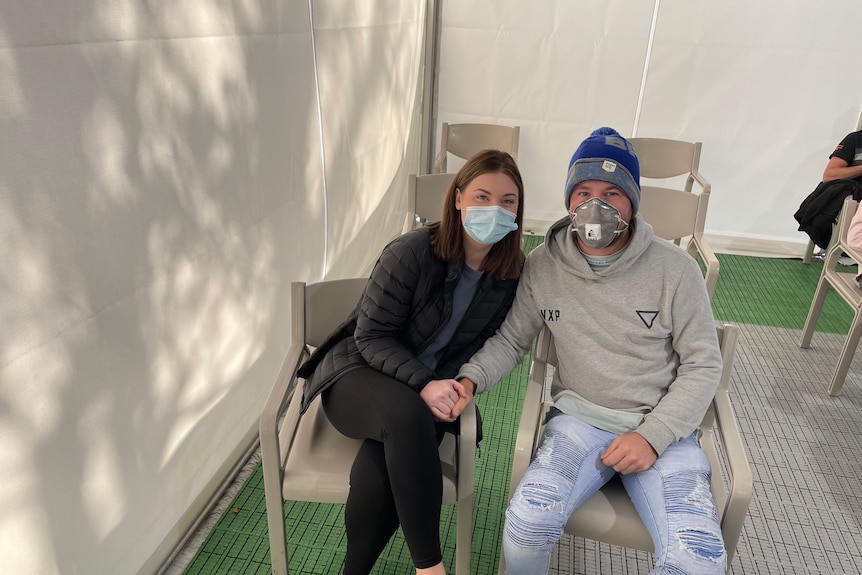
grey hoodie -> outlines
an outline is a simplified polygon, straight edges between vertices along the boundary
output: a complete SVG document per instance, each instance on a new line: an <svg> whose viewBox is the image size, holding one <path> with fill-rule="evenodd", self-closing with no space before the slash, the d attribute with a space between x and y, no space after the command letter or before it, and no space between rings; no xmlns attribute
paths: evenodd
<svg viewBox="0 0 862 575"><path fill-rule="evenodd" d="M676 245L654 236L652 228L638 214L633 223L633 233L620 258L603 271L593 272L575 243L568 216L551 225L544 244L532 251L525 263L514 304L498 332L461 369L458 377L467 377L477 384L476 394L489 390L520 362L544 324L554 335L559 363L551 388L552 397L571 395L590 405L617 411L626 416L644 415L633 429L645 438L660 455L672 443L690 435L698 426L716 390L721 374L721 359L709 298L697 262Z"/></svg>

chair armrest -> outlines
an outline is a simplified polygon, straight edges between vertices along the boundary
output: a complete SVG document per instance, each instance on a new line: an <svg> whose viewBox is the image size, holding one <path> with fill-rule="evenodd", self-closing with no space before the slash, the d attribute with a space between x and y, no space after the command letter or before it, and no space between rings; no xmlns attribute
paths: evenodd
<svg viewBox="0 0 862 575"><path fill-rule="evenodd" d="M859 264L862 264L862 252L852 247L845 241L841 239L840 243L842 251L846 253L850 257Z"/></svg>
<svg viewBox="0 0 862 575"><path fill-rule="evenodd" d="M718 260L711 248L704 239L701 233L695 233L689 242L688 253L694 255L692 248L701 258L706 266L705 279L708 294L711 300L717 283L720 265Z"/></svg>
<svg viewBox="0 0 862 575"><path fill-rule="evenodd" d="M700 171L696 171L691 173L691 177L700 185L702 189L701 193L705 193L709 194L711 191L711 184L698 172Z"/></svg>
<svg viewBox="0 0 862 575"><path fill-rule="evenodd" d="M293 342L290 347L268 398L262 411L259 427L261 453L263 461L280 461L280 453L278 421L288 406L292 404L289 400L291 393L296 384L295 374L304 355L304 345L300 342ZM292 426L289 436L292 436L299 419L298 406L295 406L296 415L293 422L284 422Z"/></svg>
<svg viewBox="0 0 862 575"><path fill-rule="evenodd" d="M736 541L742 528L744 520L747 514L753 491L753 479L738 425L730 399L728 391L724 389L719 389L714 399L716 429L723 447L728 471L728 483L729 493L722 518L722 530L726 541Z"/></svg>
<svg viewBox="0 0 862 575"><path fill-rule="evenodd" d="M446 167L447 154L447 150L443 149L438 154L435 159L432 173L437 174L441 173L445 173Z"/></svg>
<svg viewBox="0 0 862 575"><path fill-rule="evenodd" d="M287 573L287 551L284 524L282 488L283 474L283 465L278 428L278 421L287 405L293 414L292 421L287 421L285 425L291 425L290 438L294 435L299 419L299 401L288 401L291 390L296 387L295 373L304 354L304 345L295 339L289 348L285 359L261 414L259 428L262 469L268 530L270 535L271 558L273 565L273 573Z"/></svg>
<svg viewBox="0 0 862 575"><path fill-rule="evenodd" d="M515 441L510 482L509 497L513 496L518 484L526 471L531 461L535 445L538 439L537 435L541 426L541 418L544 411L543 399L544 387L544 378L547 363L533 359L527 384Z"/></svg>
<svg viewBox="0 0 862 575"><path fill-rule="evenodd" d="M474 489L477 426L476 405L472 400L460 415L460 434L458 442L458 498L462 499L472 496Z"/></svg>

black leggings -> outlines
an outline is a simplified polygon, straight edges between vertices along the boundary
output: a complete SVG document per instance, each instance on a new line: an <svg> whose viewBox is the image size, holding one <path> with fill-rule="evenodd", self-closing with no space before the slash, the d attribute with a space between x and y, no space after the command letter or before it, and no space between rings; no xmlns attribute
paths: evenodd
<svg viewBox="0 0 862 575"><path fill-rule="evenodd" d="M442 497L442 472L437 445L443 434L421 396L404 384L371 368L365 367L347 373L321 395L324 411L335 428L348 437L365 439L353 463L350 478L350 490L345 509L347 544L344 575L369 574L383 549L400 524L415 567L427 568L442 562L439 532Z"/></svg>

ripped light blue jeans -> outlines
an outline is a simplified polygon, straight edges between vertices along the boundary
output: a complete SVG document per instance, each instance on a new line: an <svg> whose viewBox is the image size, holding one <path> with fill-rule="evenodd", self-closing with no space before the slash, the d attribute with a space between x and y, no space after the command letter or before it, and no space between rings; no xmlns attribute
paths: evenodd
<svg viewBox="0 0 862 575"><path fill-rule="evenodd" d="M596 428L574 417L557 412L547 423L534 459L518 486L507 510L503 541L507 575L547 574L553 547L560 538L569 515L612 477L615 471L601 463L600 456L617 435ZM717 574L725 572L726 555L709 482L710 474L709 462L693 435L668 447L651 468L643 472L621 475L623 484L651 535L656 549L656 565L653 574Z"/></svg>

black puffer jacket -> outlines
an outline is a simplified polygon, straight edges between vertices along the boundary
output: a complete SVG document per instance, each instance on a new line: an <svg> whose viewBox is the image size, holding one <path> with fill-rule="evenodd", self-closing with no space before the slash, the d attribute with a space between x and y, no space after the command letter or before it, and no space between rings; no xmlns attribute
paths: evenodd
<svg viewBox="0 0 862 575"><path fill-rule="evenodd" d="M822 249L826 249L831 241L832 227L840 212L844 201L849 194L856 201L862 200L862 183L855 180L839 179L820 183L815 189L802 203L794 216L799 224L798 230L807 233L813 242Z"/></svg>
<svg viewBox="0 0 862 575"><path fill-rule="evenodd" d="M418 392L431 380L455 377L460 368L500 326L513 302L518 280L496 280L484 275L460 324L439 360L435 371L428 369L416 356L431 343L446 324L452 312L453 296L464 263L448 263L435 257L428 230L423 227L398 237L385 247L374 269L358 304L347 320L332 333L300 368L298 374L306 379L303 395L302 413L306 410L313 399L349 371L367 365L404 383Z"/></svg>

